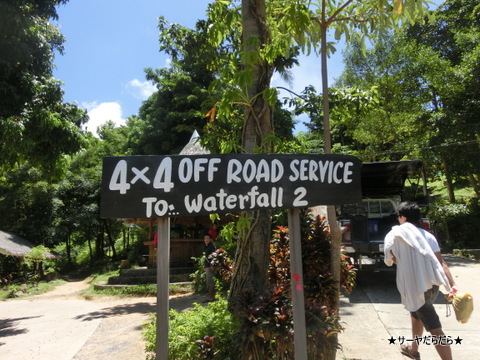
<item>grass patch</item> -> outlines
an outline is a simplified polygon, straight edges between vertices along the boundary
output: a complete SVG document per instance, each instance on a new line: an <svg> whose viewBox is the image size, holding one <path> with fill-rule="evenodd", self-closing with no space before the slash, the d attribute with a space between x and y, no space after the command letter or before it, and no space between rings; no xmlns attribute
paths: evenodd
<svg viewBox="0 0 480 360"><path fill-rule="evenodd" d="M93 288L95 284L106 284L109 277L118 275L119 270L100 273L91 274L92 279L88 288L79 294L86 299L92 299L96 297L108 296L127 297L143 297L156 296L157 292L156 284L134 285L122 288L111 288L99 290ZM0 301L12 298L16 298L40 294L53 290L56 287L67 282L63 280L56 280L48 282L40 282L36 284L32 282L4 285L0 287ZM194 292L194 288L192 283L173 283L169 285L169 291L170 295L177 295L188 294Z"/></svg>
<svg viewBox="0 0 480 360"><path fill-rule="evenodd" d="M35 283L31 283L11 284L5 285L0 288L0 300L4 300L12 298L16 298L35 295L45 293L52 290L56 287L65 283L65 280L56 280L48 282L41 281L37 284Z"/></svg>
<svg viewBox="0 0 480 360"><path fill-rule="evenodd" d="M471 249L453 249L453 251L454 255L465 258L470 260L479 261L480 259L480 252L479 250Z"/></svg>
<svg viewBox="0 0 480 360"><path fill-rule="evenodd" d="M445 178L435 179L437 180L431 180L427 183L430 189L430 194L441 202L447 202L449 198L448 194L448 190L445 184ZM471 198L475 196L475 193L471 187L468 183L466 184L459 183L454 185L454 189L455 197L457 201L466 201Z"/></svg>
<svg viewBox="0 0 480 360"><path fill-rule="evenodd" d="M156 296L156 284L138 285L134 285L126 287L111 288L101 289L94 289L93 283L89 288L81 293L81 295L88 299L100 296L107 296L130 297L145 297Z"/></svg>
<svg viewBox="0 0 480 360"><path fill-rule="evenodd" d="M119 275L119 270L98 274L94 274L92 280L88 289L82 291L81 295L88 299L100 296L136 297L143 297L156 296L157 292L157 288L156 284L134 285L123 287L116 287L101 289L95 289L95 285L100 284L106 284L109 277ZM192 283L173 283L169 285L169 291L170 295L178 295L191 293L194 291Z"/></svg>
<svg viewBox="0 0 480 360"><path fill-rule="evenodd" d="M120 287L100 289L94 289L92 285L89 289L82 292L82 296L89 298L93 298L96 296L107 296L130 297L153 297L157 295L157 289L156 284L147 284L143 285L131 285L124 287ZM169 295L179 295L191 293L193 292L193 285L189 283L180 285L174 284L169 284Z"/></svg>

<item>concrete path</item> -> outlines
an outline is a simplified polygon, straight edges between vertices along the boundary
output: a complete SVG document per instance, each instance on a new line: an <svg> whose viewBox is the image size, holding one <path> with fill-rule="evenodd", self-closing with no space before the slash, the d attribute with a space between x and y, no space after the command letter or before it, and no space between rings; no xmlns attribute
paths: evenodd
<svg viewBox="0 0 480 360"><path fill-rule="evenodd" d="M0 302L0 360L120 360L145 359L145 342L142 337L142 328L144 323L150 320L150 314L156 312L156 297L138 298L101 298L94 301L87 301L79 295L80 291L88 286L89 279L82 281L74 281L58 287L54 290L45 294L19 299L14 299ZM193 302L199 302L204 298L194 295L171 297L170 306L179 311L190 308Z"/></svg>
<svg viewBox="0 0 480 360"><path fill-rule="evenodd" d="M143 325L156 310L156 298L107 299L88 301L79 296L79 291L89 285L87 280L68 283L48 293L37 296L0 302L0 360L118 360L145 359L144 342L141 331ZM359 284L352 294L341 298L341 319L346 329L338 336L343 349L338 352L337 360L400 360L405 359L399 352L399 338L411 339L409 313L402 307L395 283L395 273L390 269L372 270L365 266L359 274ZM446 335L453 339L461 339L461 344L452 344L454 359L480 359L480 308L478 304L480 296L480 263L445 255L460 291L469 291L475 298L475 310L468 324L459 324L453 316L445 317L445 305L438 299L437 309ZM190 295L170 299L170 307L180 311L189 309L193 302L202 302L203 296ZM420 345L422 360L439 359L433 345ZM390 345L391 338L396 341Z"/></svg>
<svg viewBox="0 0 480 360"><path fill-rule="evenodd" d="M409 314L400 303L400 297L395 284L395 270L387 268L383 268L375 270L365 267L359 274L359 284L351 295L341 297L341 317L346 329L338 338L344 350L338 352L337 359L342 360L346 359L377 360L381 359L396 360L407 359L400 354L400 341L404 338L404 344L412 338ZM468 292L474 296L474 311L468 323L462 324L457 322L452 309L452 315L446 318L446 305L439 294L435 307L440 318L445 334L454 342L451 346L454 359L473 359L480 358L480 309L479 305L480 291L480 264L472 261L452 256L443 256L450 268L460 292ZM439 359L434 346L422 344L420 350L422 360ZM392 336L396 343L389 344ZM430 333L424 333L427 337Z"/></svg>

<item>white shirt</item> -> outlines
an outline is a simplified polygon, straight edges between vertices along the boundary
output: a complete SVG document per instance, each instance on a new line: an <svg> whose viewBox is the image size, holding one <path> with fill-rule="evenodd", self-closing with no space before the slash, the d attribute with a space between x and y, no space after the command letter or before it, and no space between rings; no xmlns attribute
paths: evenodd
<svg viewBox="0 0 480 360"><path fill-rule="evenodd" d="M444 271L434 252L439 251L438 243L433 235L423 230L416 227L408 221L401 225L393 227L391 231L386 235L385 240L384 252L385 256L384 261L389 266L393 266L393 258L392 253L396 256L397 272L397 287L401 295L402 303L408 311L415 311L425 304L424 293L435 285L439 286L442 285L449 291L450 287Z"/></svg>

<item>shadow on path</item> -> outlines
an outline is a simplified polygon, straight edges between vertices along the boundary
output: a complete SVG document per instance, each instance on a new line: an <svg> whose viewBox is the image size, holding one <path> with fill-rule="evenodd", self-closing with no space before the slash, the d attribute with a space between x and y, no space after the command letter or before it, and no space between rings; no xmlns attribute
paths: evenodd
<svg viewBox="0 0 480 360"><path fill-rule="evenodd" d="M21 329L16 327L16 326L19 321L31 319L41 317L39 316L30 316L32 317L28 317L5 319L0 319L0 339L2 339L9 336L14 336L27 333L28 329L27 328L23 328ZM6 343L0 342L0 346L4 345Z"/></svg>
<svg viewBox="0 0 480 360"><path fill-rule="evenodd" d="M75 319L83 321L90 321L98 319L102 319L114 316L120 316L134 314L143 314L147 315L152 313L156 313L156 298L150 298L149 300L145 301L115 305L103 308L99 310L76 316ZM170 308L175 310L181 312L191 309L195 302L200 302L202 298L201 296L194 294L190 294L181 296L171 297L169 301Z"/></svg>
<svg viewBox="0 0 480 360"><path fill-rule="evenodd" d="M114 306L108 307L95 311L89 313L76 316L75 319L83 321L90 321L98 319L101 319L113 316L119 316L132 314L136 313L143 314L147 314L155 312L155 304L150 303L146 302L137 302L139 303L126 304L122 304Z"/></svg>

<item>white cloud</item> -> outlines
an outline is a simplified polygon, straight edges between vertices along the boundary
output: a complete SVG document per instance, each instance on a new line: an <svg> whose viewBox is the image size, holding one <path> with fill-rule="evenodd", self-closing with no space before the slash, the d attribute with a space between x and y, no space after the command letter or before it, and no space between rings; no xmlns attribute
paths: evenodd
<svg viewBox="0 0 480 360"><path fill-rule="evenodd" d="M157 90L156 86L149 81L143 81L143 82L135 78L127 83L126 87L127 91L131 94L136 98L141 100L145 100L149 98L149 96L153 94Z"/></svg>
<svg viewBox="0 0 480 360"><path fill-rule="evenodd" d="M116 102L107 102L101 103L93 102L91 103L82 103L82 107L87 109L89 117L89 121L84 127L89 131L96 135L97 135L97 128L105 123L110 120L114 122L116 126L125 125L125 119L122 118L122 112L121 105Z"/></svg>

